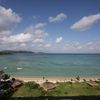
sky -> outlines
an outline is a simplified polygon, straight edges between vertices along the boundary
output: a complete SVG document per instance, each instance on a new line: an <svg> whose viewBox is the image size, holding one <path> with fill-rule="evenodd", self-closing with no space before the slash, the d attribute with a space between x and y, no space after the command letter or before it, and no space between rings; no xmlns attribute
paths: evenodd
<svg viewBox="0 0 100 100"><path fill-rule="evenodd" d="M100 53L100 0L0 0L0 50L24 50L38 52L59 53Z"/></svg>

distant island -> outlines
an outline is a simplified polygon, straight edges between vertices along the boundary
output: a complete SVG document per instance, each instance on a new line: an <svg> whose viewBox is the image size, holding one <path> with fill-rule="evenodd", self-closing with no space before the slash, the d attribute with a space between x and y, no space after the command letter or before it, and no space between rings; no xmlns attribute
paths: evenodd
<svg viewBox="0 0 100 100"><path fill-rule="evenodd" d="M18 53L25 53L38 54L42 54L40 55L45 54L46 54L50 55L48 54L53 55L51 54L56 55L60 54L59 55L61 54L62 55L68 54L67 55L69 54L70 55L78 55L76 54L81 55L85 55L89 54L87 55L91 54L89 55L93 54L91 55L95 54L99 55L98 54L100 55L100 53L54 53L40 52L36 52L30 51L16 50L2 50L1 52L0 50L0 55L10 55Z"/></svg>
<svg viewBox="0 0 100 100"><path fill-rule="evenodd" d="M27 51L23 51L17 50L19 51L9 50L2 50L4 51L0 51L0 55L9 55L17 53L26 53L39 54L45 54L47 53L41 52L37 52Z"/></svg>

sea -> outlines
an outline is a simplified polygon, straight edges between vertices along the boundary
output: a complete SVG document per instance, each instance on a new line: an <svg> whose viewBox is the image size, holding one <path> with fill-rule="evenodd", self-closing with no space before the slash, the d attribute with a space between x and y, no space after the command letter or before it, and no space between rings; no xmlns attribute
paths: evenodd
<svg viewBox="0 0 100 100"><path fill-rule="evenodd" d="M42 54L24 53L14 53L16 54L8 55L0 55L0 69L4 70L6 73L11 75L18 76L47 76L54 77L52 76L61 77L59 76L64 77L62 76L67 77L80 76L91 77L100 76L100 54Z"/></svg>

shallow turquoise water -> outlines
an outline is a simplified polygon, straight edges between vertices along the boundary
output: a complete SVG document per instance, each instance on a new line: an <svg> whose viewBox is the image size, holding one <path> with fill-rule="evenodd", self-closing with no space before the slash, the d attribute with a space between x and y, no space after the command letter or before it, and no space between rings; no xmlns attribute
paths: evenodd
<svg viewBox="0 0 100 100"><path fill-rule="evenodd" d="M4 69L7 73L12 75L29 76L78 76L76 75L85 76L100 76L100 54L36 54L26 53L28 54L23 53L22 54L6 55L0 55L0 69Z"/></svg>

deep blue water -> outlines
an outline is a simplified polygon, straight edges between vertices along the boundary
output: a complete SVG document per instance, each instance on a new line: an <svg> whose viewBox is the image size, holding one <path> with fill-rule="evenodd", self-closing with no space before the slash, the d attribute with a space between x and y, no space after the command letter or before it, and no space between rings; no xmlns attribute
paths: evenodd
<svg viewBox="0 0 100 100"><path fill-rule="evenodd" d="M17 54L9 55L0 55L0 69L2 69L9 74L13 75L28 76L78 76L76 75L84 76L100 76L100 54L41 54L21 53Z"/></svg>

